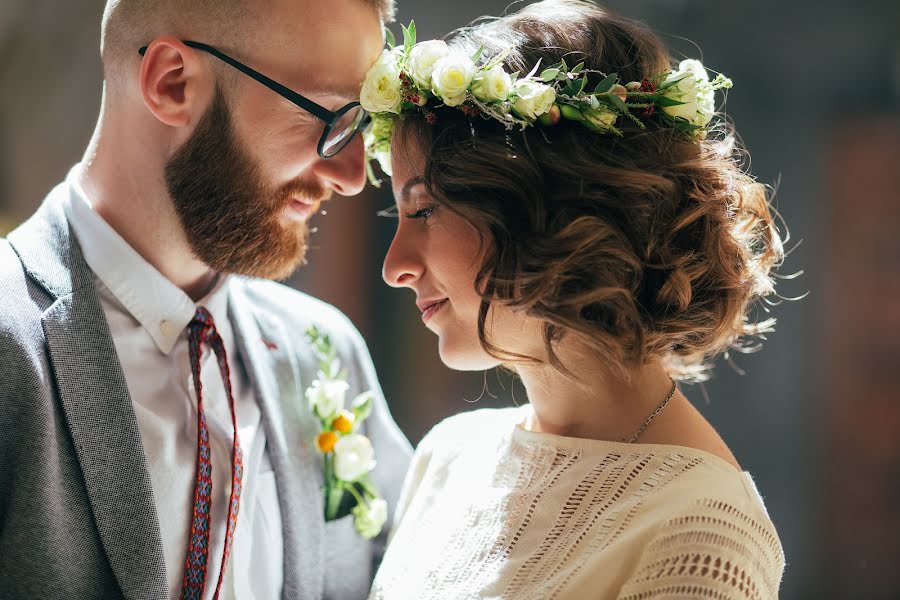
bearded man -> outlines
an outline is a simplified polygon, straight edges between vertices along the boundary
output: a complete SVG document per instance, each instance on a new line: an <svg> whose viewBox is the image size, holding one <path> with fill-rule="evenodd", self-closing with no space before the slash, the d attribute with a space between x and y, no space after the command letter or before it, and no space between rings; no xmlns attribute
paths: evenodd
<svg viewBox="0 0 900 600"><path fill-rule="evenodd" d="M349 395L374 390L371 415L361 431L371 440L378 461L370 479L393 508L410 455L410 446L389 415L363 339L343 315L325 303L268 280L284 279L305 261L309 219L332 194L355 195L365 185L364 152L358 131L366 117L356 102L362 78L383 49L383 23L392 18L392 0L109 0L103 15L101 49L105 81L100 118L83 158L29 220L0 242L0 591L3 598L364 598L386 536L367 541L356 532L352 515L324 521L322 457L313 443L320 428L302 393L315 377L320 359L302 335L310 325L327 334L348 374Z"/></svg>

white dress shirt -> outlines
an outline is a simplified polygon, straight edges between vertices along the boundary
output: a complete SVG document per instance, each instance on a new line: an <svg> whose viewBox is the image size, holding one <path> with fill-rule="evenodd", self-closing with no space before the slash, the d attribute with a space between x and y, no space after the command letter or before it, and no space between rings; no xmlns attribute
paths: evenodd
<svg viewBox="0 0 900 600"><path fill-rule="evenodd" d="M152 482L171 598L180 597L192 514L197 450L197 401L190 367L187 327L199 306L206 306L213 318L228 355L240 444L244 455L243 489L234 539L223 582L222 597L246 600L280 598L283 580L283 545L281 517L274 474L266 447L266 435L260 419L260 411L237 350L228 313L230 276L220 274L213 290L196 303L139 255L94 209L78 182L81 165L76 165L66 178L71 191L65 210L87 263L95 275L96 286L133 403ZM233 426L224 384L210 345L202 344L201 381L210 440L213 487L205 598L212 598L218 580L224 543L230 491Z"/></svg>

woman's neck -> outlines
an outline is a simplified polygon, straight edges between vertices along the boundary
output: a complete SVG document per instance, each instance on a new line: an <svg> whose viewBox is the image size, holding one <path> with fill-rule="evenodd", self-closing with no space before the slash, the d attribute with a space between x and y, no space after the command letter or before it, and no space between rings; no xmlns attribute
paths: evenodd
<svg viewBox="0 0 900 600"><path fill-rule="evenodd" d="M668 396L672 388L671 379L659 363L653 363L632 371L629 381L612 377L602 369L598 359L583 351L561 348L559 353L563 363L578 377L577 381L567 377L549 365L516 367L534 411L533 419L525 426L530 430L571 437L615 441L629 441L659 404Z"/></svg>

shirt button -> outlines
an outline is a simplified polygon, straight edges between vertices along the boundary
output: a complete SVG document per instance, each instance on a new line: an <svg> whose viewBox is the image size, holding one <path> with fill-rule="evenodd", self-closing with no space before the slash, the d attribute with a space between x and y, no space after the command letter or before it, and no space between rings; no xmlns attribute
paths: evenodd
<svg viewBox="0 0 900 600"><path fill-rule="evenodd" d="M159 325L161 333L166 337L172 337L175 332L175 326L171 321L167 320L162 320Z"/></svg>

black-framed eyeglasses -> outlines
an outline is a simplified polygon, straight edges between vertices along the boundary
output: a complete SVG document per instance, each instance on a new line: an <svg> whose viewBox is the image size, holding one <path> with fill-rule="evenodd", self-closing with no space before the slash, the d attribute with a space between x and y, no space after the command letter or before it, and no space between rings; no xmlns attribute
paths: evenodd
<svg viewBox="0 0 900 600"><path fill-rule="evenodd" d="M368 112L357 102L352 102L334 111L328 109L277 82L248 66L204 43L193 41L182 41L185 45L208 53L235 68L283 97L292 103L321 120L325 125L317 147L318 154L325 159L332 158L348 145L355 135L368 121ZM148 47L144 46L138 50L143 57Z"/></svg>

